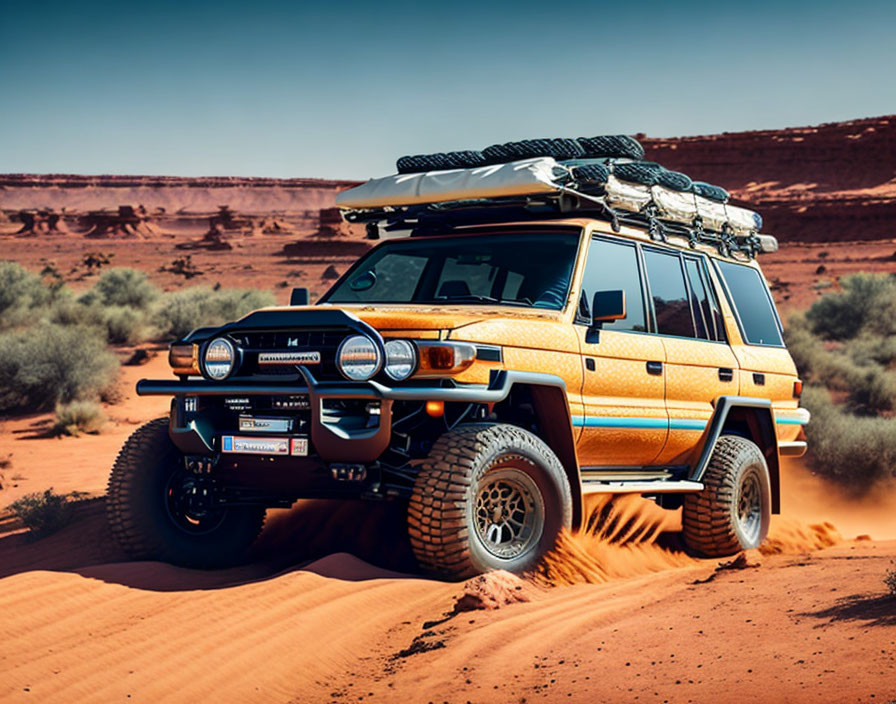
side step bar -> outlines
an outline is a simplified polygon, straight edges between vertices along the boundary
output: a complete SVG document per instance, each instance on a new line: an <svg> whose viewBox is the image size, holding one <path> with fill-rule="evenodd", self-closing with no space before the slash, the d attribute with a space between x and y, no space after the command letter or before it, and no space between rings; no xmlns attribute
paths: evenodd
<svg viewBox="0 0 896 704"><path fill-rule="evenodd" d="M700 482L681 480L674 481L660 480L639 481L635 480L621 481L599 481L582 479L582 494L589 494L599 493L618 494L634 493L639 494L680 493L701 492L705 486Z"/></svg>

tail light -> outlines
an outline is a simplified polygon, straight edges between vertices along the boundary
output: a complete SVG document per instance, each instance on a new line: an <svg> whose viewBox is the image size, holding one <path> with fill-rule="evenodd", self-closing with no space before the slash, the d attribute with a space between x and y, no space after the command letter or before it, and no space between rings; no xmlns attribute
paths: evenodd
<svg viewBox="0 0 896 704"><path fill-rule="evenodd" d="M800 399L803 389L803 384L802 380L798 380L794 381L793 388L793 398Z"/></svg>

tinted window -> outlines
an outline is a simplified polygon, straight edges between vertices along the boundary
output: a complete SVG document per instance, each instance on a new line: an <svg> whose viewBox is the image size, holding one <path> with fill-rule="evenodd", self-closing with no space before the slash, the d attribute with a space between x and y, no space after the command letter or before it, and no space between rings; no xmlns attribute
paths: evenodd
<svg viewBox="0 0 896 704"><path fill-rule="evenodd" d="M644 252L648 282L654 308L658 332L662 334L685 337L695 337L695 328L680 259L677 254L646 250Z"/></svg>
<svg viewBox="0 0 896 704"><path fill-rule="evenodd" d="M777 319L767 287L759 272L751 267L724 262L717 263L733 300L731 301L738 315L746 341L751 344L772 345L782 346L782 339Z"/></svg>
<svg viewBox="0 0 896 704"><path fill-rule="evenodd" d="M691 291L691 307L697 329L697 337L709 340L725 340L724 329L718 304L711 286L704 261L688 257L684 258L685 267Z"/></svg>
<svg viewBox="0 0 896 704"><path fill-rule="evenodd" d="M590 246L583 281L583 313L590 318L590 307L595 291L620 290L625 291L626 309L626 317L619 320L603 323L603 329L646 331L643 296L636 249L631 245L598 239L593 239Z"/></svg>
<svg viewBox="0 0 896 704"><path fill-rule="evenodd" d="M561 310L566 302L580 234L573 230L547 232L447 237L435 239L419 238L389 241L376 248L354 266L345 279L339 282L322 300L327 302L426 303L459 303L470 304L500 302Z"/></svg>

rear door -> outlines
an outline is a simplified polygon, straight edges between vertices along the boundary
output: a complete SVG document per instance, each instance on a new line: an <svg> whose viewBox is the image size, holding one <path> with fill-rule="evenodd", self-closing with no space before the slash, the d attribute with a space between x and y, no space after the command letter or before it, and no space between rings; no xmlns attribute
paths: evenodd
<svg viewBox="0 0 896 704"><path fill-rule="evenodd" d="M669 421L669 431L665 445L656 460L657 464L684 464L689 462L714 410L714 401L720 396L738 393L737 360L726 341L719 304L711 285L706 259L701 255L644 246L643 253L654 326L665 353L665 398Z"/></svg>
<svg viewBox="0 0 896 704"><path fill-rule="evenodd" d="M648 319L637 245L629 241L597 235L590 243L583 279L580 312L575 325L582 354L583 376L582 397L585 414L574 417L574 423L582 427L577 448L580 463L583 467L648 465L653 463L666 441L668 419L664 402L664 382L662 371L665 355L662 340L648 333ZM627 315L624 319L605 323L599 331L589 330L591 301L595 291L624 290L626 295Z"/></svg>

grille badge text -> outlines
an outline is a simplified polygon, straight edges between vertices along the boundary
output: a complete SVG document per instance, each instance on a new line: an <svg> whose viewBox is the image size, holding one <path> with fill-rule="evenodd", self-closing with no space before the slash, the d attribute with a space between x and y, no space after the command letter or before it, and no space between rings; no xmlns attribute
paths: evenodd
<svg viewBox="0 0 896 704"><path fill-rule="evenodd" d="M303 351L301 352L280 352L260 353L258 356L258 365L264 365L301 364L319 364L321 361L321 354L317 351Z"/></svg>

